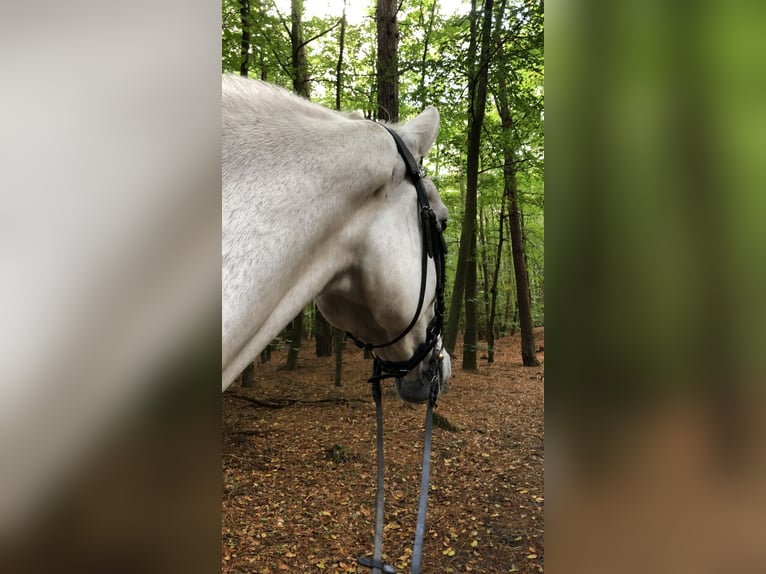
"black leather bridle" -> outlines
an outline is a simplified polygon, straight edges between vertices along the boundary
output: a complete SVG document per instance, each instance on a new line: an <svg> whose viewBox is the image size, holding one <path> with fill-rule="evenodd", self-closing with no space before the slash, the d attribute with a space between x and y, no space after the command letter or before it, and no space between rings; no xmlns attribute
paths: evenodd
<svg viewBox="0 0 766 574"><path fill-rule="evenodd" d="M430 205L422 180L425 175L398 134L384 125L394 139L399 153L405 162L408 174L416 189L418 206L423 228L423 239L421 283L418 305L412 320L402 333L390 341L380 344L365 343L348 333L349 337L361 348L372 350L392 345L404 338L418 322L424 303L427 280L428 258L434 259L436 273L436 299L434 316L426 329L426 339L415 351L409 360L398 362L386 361L374 355L373 374L368 381L372 383L373 395L376 406L377 485L374 552L372 557L359 557L356 562L371 569L373 574L395 574L396 568L382 561L382 548L384 524L384 475L381 379L404 376L431 355L427 368L426 377L430 382L426 412L422 469L415 537L413 545L411 574L420 574L423 551L431 453L432 415L441 386L443 356L442 349L435 349L443 330L446 244L443 237L443 229Z"/></svg>
<svg viewBox="0 0 766 574"><path fill-rule="evenodd" d="M371 351L392 345L398 342L408 334L419 320L424 302L427 282L427 266L429 257L434 260L436 275L436 294L435 313L426 330L426 340L419 346L408 360L396 362L383 360L374 354L373 376L370 380L404 376L424 360L434 349L442 333L444 317L445 258L447 250L442 227L430 205L423 182L425 173L415 160L400 136L392 129L384 125L395 141L399 153L406 165L406 171L416 189L418 206L423 230L423 242L421 272L421 284L417 309L409 325L395 338L385 343L373 344L364 342L350 333L346 333L358 347Z"/></svg>

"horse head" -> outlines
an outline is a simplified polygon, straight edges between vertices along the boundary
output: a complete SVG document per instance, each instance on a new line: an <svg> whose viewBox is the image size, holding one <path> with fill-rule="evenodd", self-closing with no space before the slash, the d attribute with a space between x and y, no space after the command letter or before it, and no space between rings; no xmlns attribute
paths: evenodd
<svg viewBox="0 0 766 574"><path fill-rule="evenodd" d="M394 166L390 179L372 192L353 218L344 223L346 235L355 240L354 261L333 278L316 300L322 314L334 325L348 332L358 345L370 349L375 357L376 378L394 377L399 397L410 402L425 402L436 388L437 393L446 387L451 376L450 358L442 343L444 268L445 245L441 234L447 223L447 210L435 186L419 168L419 163L432 146L438 133L439 115L435 108L430 107L409 122L399 126L380 126L389 132L380 149L380 161Z"/></svg>

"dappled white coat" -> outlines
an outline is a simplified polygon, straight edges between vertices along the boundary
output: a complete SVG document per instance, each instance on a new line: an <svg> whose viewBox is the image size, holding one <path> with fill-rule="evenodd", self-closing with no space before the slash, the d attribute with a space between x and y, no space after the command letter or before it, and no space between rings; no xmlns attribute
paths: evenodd
<svg viewBox="0 0 766 574"><path fill-rule="evenodd" d="M222 260L222 383L224 390L256 355L315 297L327 320L369 342L384 342L398 335L414 316L421 282L421 234L414 187L405 177L405 168L390 134L380 125L336 113L266 83L227 75L223 79L222 116L222 177L223 183ZM396 128L418 161L432 145L438 132L439 114L431 106L406 125ZM380 357L390 360L406 360L425 337L425 329L433 314L435 270L429 263L426 303L417 326L400 343L379 350ZM427 181L429 200L438 217L446 221L447 212L433 185Z"/></svg>

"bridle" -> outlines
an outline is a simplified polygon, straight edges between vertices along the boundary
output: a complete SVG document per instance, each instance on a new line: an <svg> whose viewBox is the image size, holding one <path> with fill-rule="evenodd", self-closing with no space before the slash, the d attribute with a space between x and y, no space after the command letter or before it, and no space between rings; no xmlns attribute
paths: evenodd
<svg viewBox="0 0 766 574"><path fill-rule="evenodd" d="M428 200L422 179L425 175L398 134L387 126L383 126L395 140L398 151L405 163L407 172L416 190L418 205L423 231L423 242L419 301L413 319L400 335L390 341L380 344L365 343L351 334L347 333L357 346L371 351L395 344L405 337L419 320L425 298L428 258L434 259L436 274L436 298L434 316L426 330L426 340L419 346L408 360L396 362L383 360L373 353L373 374L368 380L372 385L372 392L376 407L377 479L374 553L372 558L361 557L356 560L360 565L371 568L373 574L395 574L395 567L382 562L382 544L384 525L384 476L381 380L386 378L403 377L428 357L427 376L430 386L426 412L422 471L415 537L413 547L411 574L420 574L430 471L432 416L441 385L443 356L443 348L435 348L442 334L444 315L445 259L447 248L442 232L442 228Z"/></svg>
<svg viewBox="0 0 766 574"><path fill-rule="evenodd" d="M427 281L427 266L429 257L434 260L436 275L436 294L435 313L426 330L426 339L414 352L408 360L396 362L383 360L373 353L374 361L374 369L373 378L381 379L404 376L424 360L434 349L442 333L444 316L445 258L447 247L443 237L442 227L430 205L423 182L426 173L417 163L400 136L388 126L382 125L395 140L398 151L405 163L406 170L416 190L418 206L423 230L423 243L421 263L421 283L418 304L413 318L407 327L395 338L385 343L373 344L364 342L347 331L349 338L359 347L371 352L375 349L391 346L404 338L418 322L424 304Z"/></svg>

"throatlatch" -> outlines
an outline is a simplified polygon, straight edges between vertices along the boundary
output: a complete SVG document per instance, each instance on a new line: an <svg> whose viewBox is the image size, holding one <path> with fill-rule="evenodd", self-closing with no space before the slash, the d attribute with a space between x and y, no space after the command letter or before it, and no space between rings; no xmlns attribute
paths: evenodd
<svg viewBox="0 0 766 574"><path fill-rule="evenodd" d="M402 377L429 357L426 374L430 384L426 411L422 471L416 527L413 549L411 574L420 574L422 558L429 483L433 410L435 407L442 381L443 348L435 348L443 331L446 244L442 234L442 229L429 203L422 180L425 175L398 134L384 125L395 140L397 148L407 167L407 172L416 189L423 230L423 245L419 302L413 319L401 334L389 342L375 345L363 342L348 333L357 346L369 350L389 346L403 339L417 323L424 303L427 278L427 261L433 259L436 272L436 291L434 316L427 328L426 339L416 350L410 360L399 362L385 361L374 354L373 373L369 379L376 407L377 473L375 535L373 558L361 557L356 560L361 565L372 569L372 574L396 574L396 568L382 561L382 549L384 522L384 476L383 431L381 380L387 378Z"/></svg>

